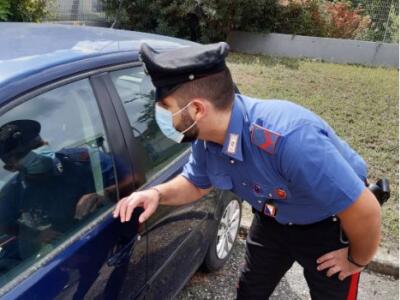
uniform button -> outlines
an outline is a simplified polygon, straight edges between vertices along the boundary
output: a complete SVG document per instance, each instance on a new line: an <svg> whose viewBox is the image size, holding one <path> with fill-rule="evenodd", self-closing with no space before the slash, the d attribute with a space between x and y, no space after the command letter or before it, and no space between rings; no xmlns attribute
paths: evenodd
<svg viewBox="0 0 400 300"><path fill-rule="evenodd" d="M336 222L337 220L336 216L335 218L334 216L332 219L333 222Z"/></svg>
<svg viewBox="0 0 400 300"><path fill-rule="evenodd" d="M261 191L261 187L257 184L255 184L253 188L256 193L259 194Z"/></svg>
<svg viewBox="0 0 400 300"><path fill-rule="evenodd" d="M269 192L268 197L272 198L272 194L270 193Z"/></svg>
<svg viewBox="0 0 400 300"><path fill-rule="evenodd" d="M263 202L260 200L258 200L258 203L261 204Z"/></svg>
<svg viewBox="0 0 400 300"><path fill-rule="evenodd" d="M235 162L232 158L230 161L230 164L234 164Z"/></svg>
<svg viewBox="0 0 400 300"><path fill-rule="evenodd" d="M291 226L294 224L291 222L289 222L288 225Z"/></svg>
<svg viewBox="0 0 400 300"><path fill-rule="evenodd" d="M242 186L247 186L247 183L246 182L242 182Z"/></svg>

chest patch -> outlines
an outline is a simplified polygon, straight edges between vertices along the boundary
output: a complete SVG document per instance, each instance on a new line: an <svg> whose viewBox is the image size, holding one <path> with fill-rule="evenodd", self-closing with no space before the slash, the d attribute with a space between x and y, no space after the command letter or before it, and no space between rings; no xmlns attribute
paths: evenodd
<svg viewBox="0 0 400 300"><path fill-rule="evenodd" d="M280 136L280 134L260 126L256 124L253 124L251 128L251 142L256 145L263 150L270 154L274 154L275 152L276 144L278 143Z"/></svg>

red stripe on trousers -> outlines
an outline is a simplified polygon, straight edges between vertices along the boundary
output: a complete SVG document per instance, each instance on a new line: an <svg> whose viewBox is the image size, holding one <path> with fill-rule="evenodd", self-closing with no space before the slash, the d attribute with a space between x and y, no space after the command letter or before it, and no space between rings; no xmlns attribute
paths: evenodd
<svg viewBox="0 0 400 300"><path fill-rule="evenodd" d="M351 280L349 292L347 298L347 300L355 300L357 299L358 285L359 281L360 273L356 273L351 276Z"/></svg>

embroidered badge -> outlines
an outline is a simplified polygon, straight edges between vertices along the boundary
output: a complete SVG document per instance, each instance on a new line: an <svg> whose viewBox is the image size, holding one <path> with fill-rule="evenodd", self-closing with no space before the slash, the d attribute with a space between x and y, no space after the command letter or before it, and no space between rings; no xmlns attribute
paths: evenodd
<svg viewBox="0 0 400 300"><path fill-rule="evenodd" d="M230 154L235 154L236 152L239 136L240 135L231 133L229 137L229 139L227 151Z"/></svg>
<svg viewBox="0 0 400 300"><path fill-rule="evenodd" d="M279 199L286 199L286 191L283 189L279 188L275 190L275 193Z"/></svg>
<svg viewBox="0 0 400 300"><path fill-rule="evenodd" d="M262 191L261 186L258 184L254 184L253 186L253 190L256 194L260 194Z"/></svg>
<svg viewBox="0 0 400 300"><path fill-rule="evenodd" d="M256 145L263 150L270 154L274 154L275 150L275 147L280 137L280 134L260 126L256 124L253 124L251 131L251 142Z"/></svg>
<svg viewBox="0 0 400 300"><path fill-rule="evenodd" d="M269 216L274 217L276 216L277 210L275 206L271 203L266 203L264 209L264 214Z"/></svg>

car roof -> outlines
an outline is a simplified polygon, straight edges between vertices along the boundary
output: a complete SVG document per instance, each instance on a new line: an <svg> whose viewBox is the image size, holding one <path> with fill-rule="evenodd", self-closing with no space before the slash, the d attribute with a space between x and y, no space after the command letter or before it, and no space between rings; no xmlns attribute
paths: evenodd
<svg viewBox="0 0 400 300"><path fill-rule="evenodd" d="M64 76L104 66L123 63L137 60L138 52L141 43L146 42L154 48L161 51L168 49L192 45L196 43L180 39L153 34L108 28L47 23L7 23L0 23L0 38L2 46L0 48L0 104L37 86Z"/></svg>

